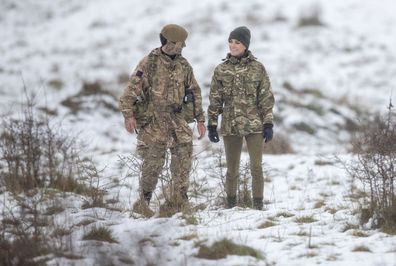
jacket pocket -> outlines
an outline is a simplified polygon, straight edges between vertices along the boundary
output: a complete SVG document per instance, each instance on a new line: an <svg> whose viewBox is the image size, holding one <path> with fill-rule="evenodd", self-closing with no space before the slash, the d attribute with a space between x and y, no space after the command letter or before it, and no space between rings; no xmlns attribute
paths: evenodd
<svg viewBox="0 0 396 266"><path fill-rule="evenodd" d="M259 88L261 79L261 76L257 74L253 74L253 75L246 76L244 79L245 91L246 95L250 97L256 98L257 96L257 89Z"/></svg>
<svg viewBox="0 0 396 266"><path fill-rule="evenodd" d="M231 75L225 75L227 76L222 76L220 80L222 86L221 89L221 93L225 96L231 96L233 95L234 77Z"/></svg>

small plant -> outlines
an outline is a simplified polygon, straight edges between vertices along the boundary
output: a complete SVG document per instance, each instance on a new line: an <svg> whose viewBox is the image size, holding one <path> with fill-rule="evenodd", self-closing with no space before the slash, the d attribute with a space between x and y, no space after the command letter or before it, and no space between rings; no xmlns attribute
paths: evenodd
<svg viewBox="0 0 396 266"><path fill-rule="evenodd" d="M281 133L277 133L274 137L270 142L263 145L263 153L266 154L293 154L294 152L292 145L289 138Z"/></svg>
<svg viewBox="0 0 396 266"><path fill-rule="evenodd" d="M187 224L192 225L198 225L198 221L196 217L192 214L189 214L183 213L182 218L184 218Z"/></svg>
<svg viewBox="0 0 396 266"><path fill-rule="evenodd" d="M358 245L360 246L357 246L351 251L356 252L371 252L371 251L368 247L363 245Z"/></svg>
<svg viewBox="0 0 396 266"><path fill-rule="evenodd" d="M339 258L338 259L339 255L340 254L333 254L329 255L326 259L328 261L337 261Z"/></svg>
<svg viewBox="0 0 396 266"><path fill-rule="evenodd" d="M321 12L321 7L318 5L313 5L304 9L304 12L301 13L298 23L297 27L314 27L323 26L324 24L321 20L320 15L321 17L322 10Z"/></svg>
<svg viewBox="0 0 396 266"><path fill-rule="evenodd" d="M333 207L326 207L325 210L326 211L330 213L330 214L334 214L339 211L337 210L339 209L337 209Z"/></svg>
<svg viewBox="0 0 396 266"><path fill-rule="evenodd" d="M359 225L352 224L350 223L346 223L342 230L341 231L341 232L345 232L349 230L359 229Z"/></svg>
<svg viewBox="0 0 396 266"><path fill-rule="evenodd" d="M305 132L311 135L314 135L316 133L316 129L314 128L308 124L304 122L301 122L293 124L293 126L296 130Z"/></svg>
<svg viewBox="0 0 396 266"><path fill-rule="evenodd" d="M238 192L237 190L238 198L238 206L244 207L248 207L248 208L252 207L253 202L252 201L251 190L252 192L251 186L251 182L249 164L245 163L242 168L240 172L240 176L238 180Z"/></svg>
<svg viewBox="0 0 396 266"><path fill-rule="evenodd" d="M325 200L321 199L322 200L318 200L314 205L314 208L317 209L322 207L326 205L325 202Z"/></svg>
<svg viewBox="0 0 396 266"><path fill-rule="evenodd" d="M308 233L305 231L301 230L297 233L295 234L298 236L302 236L300 237L307 236L308 236Z"/></svg>
<svg viewBox="0 0 396 266"><path fill-rule="evenodd" d="M63 206L59 205L52 205L54 206L49 206L47 209L45 214L48 215L52 215L63 212L66 209Z"/></svg>
<svg viewBox="0 0 396 266"><path fill-rule="evenodd" d="M275 224L273 221L270 221L268 220L264 222L257 227L260 229L264 229L269 227L276 226L276 222Z"/></svg>
<svg viewBox="0 0 396 266"><path fill-rule="evenodd" d="M60 228L56 228L52 233L52 236L56 238L57 237L61 237L66 236L71 234L71 230L66 228L58 227Z"/></svg>
<svg viewBox="0 0 396 266"><path fill-rule="evenodd" d="M263 258L260 252L250 247L244 245L240 245L236 244L229 240L224 239L214 243L209 247L205 245L200 245L199 251L196 257L214 260L222 259L227 257L227 255L250 256L254 257L258 259L263 259Z"/></svg>
<svg viewBox="0 0 396 266"><path fill-rule="evenodd" d="M189 241L193 239L197 239L198 237L197 233L196 232L194 233L183 236L177 239L181 240L188 241Z"/></svg>
<svg viewBox="0 0 396 266"><path fill-rule="evenodd" d="M312 251L308 251L304 256L309 258L314 257L315 257L319 254L316 252Z"/></svg>
<svg viewBox="0 0 396 266"><path fill-rule="evenodd" d="M280 212L276 214L276 217L280 217L289 218L295 216L295 215L289 212Z"/></svg>
<svg viewBox="0 0 396 266"><path fill-rule="evenodd" d="M295 218L295 222L300 223L312 223L317 221L318 220L314 219L312 215L310 216L303 216Z"/></svg>
<svg viewBox="0 0 396 266"><path fill-rule="evenodd" d="M112 235L112 234L111 230L103 226L99 226L99 227L94 226L88 233L83 236L83 240L94 240L112 243L118 243L118 242Z"/></svg>
<svg viewBox="0 0 396 266"><path fill-rule="evenodd" d="M319 166L332 165L334 164L334 162L325 160L316 160L314 163L314 164Z"/></svg>
<svg viewBox="0 0 396 266"><path fill-rule="evenodd" d="M354 230L352 233L353 236L358 237L367 237L370 236L366 233L362 231L358 230Z"/></svg>
<svg viewBox="0 0 396 266"><path fill-rule="evenodd" d="M85 226L95 222L94 220L90 219L85 219L76 224L76 226Z"/></svg>
<svg viewBox="0 0 396 266"><path fill-rule="evenodd" d="M56 90L61 90L64 86L64 82L60 79L53 79L49 81L48 84L48 85Z"/></svg>

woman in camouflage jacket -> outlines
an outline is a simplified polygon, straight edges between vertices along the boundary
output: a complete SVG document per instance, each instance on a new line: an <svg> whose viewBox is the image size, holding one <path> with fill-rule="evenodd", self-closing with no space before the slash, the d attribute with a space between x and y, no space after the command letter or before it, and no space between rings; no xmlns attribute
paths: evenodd
<svg viewBox="0 0 396 266"><path fill-rule="evenodd" d="M263 140L268 143L273 137L273 116L272 111L274 103L274 99L268 75L262 63L258 62L249 50L250 38L250 30L243 26L235 29L231 32L228 40L230 52L221 64L216 67L212 79L210 93L210 104L208 108L208 124L209 138L211 142L219 142L219 137L217 132L218 116L222 113L221 130L225 147L227 166L226 185L227 201L227 207L232 209L236 204L236 194L240 160L243 138L245 138L250 159L252 178L253 207L261 210L263 206L263 197L264 181L262 167L262 148Z"/></svg>

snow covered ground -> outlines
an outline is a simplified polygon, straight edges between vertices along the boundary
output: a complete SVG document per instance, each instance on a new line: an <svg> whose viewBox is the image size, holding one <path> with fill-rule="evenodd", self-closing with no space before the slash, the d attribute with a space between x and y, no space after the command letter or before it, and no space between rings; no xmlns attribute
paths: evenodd
<svg viewBox="0 0 396 266"><path fill-rule="evenodd" d="M89 145L88 155L102 167L106 167L101 185L108 190L107 200L118 199L111 210L102 208L82 209L83 200L71 195L65 202L65 211L54 216L59 223L71 228L76 254L81 255L81 259L51 258L50 265L275 265L396 265L396 237L360 225L350 193L350 180L334 155L346 160L350 158L348 141L356 120L365 113L384 112L390 99L396 103L396 57L394 52L396 40L396 2L389 0L353 0L315 1L311 0L241 1L137 0L97 1L1 0L0 5L0 107L2 117L17 113L24 97L23 86L37 93L39 105L68 131L75 132ZM267 67L277 103L275 109L275 135L284 134L293 148L296 154L263 156L267 177L265 188L266 211L238 208L230 210L221 208L217 201L221 189L220 180L212 173L216 166L212 151L223 144L209 144L208 140L194 141L198 164L192 178L205 189L204 195L190 199L194 205L204 203L207 208L195 212L191 217L179 214L169 218L131 218L131 205L137 197L137 177L126 177L127 168L119 165L119 156L127 156L134 151L135 137L124 130L122 116L116 111L117 99L126 83L126 78L141 58L159 45L158 31L167 23L177 23L185 26L190 32L183 54L192 64L204 98L204 110L208 104L209 83L214 68L227 53L227 40L230 30L241 25L247 25L252 32L251 51ZM225 238L252 247L262 252L264 259L260 260L247 256L230 256L221 260L205 260L196 257L199 242L208 245ZM82 236L92 225L104 225L111 229L118 243L83 241ZM320 25L301 26L302 20L316 16ZM2 206L13 205L10 195L3 194L0 200ZM96 83L100 91L90 92L86 85ZM80 225L85 219L92 219L92 224ZM158 202L153 201L151 208L158 210ZM245 153L241 165L248 161ZM191 197L195 187L191 185Z"/></svg>

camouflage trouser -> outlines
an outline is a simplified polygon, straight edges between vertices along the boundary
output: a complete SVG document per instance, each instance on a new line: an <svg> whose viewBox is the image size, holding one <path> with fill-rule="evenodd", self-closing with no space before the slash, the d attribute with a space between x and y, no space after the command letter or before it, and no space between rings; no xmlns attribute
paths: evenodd
<svg viewBox="0 0 396 266"><path fill-rule="evenodd" d="M239 177L239 173L240 159L242 147L243 137L235 136L223 136L226 158L227 167L226 182L226 192L228 197L236 196L237 186L237 182ZM246 141L249 155L250 159L250 168L252 176L252 190L253 198L263 198L264 182L262 167L262 151L263 137L259 132L258 134L252 134L245 136Z"/></svg>
<svg viewBox="0 0 396 266"><path fill-rule="evenodd" d="M166 144L154 143L150 145L142 145L138 146L138 154L142 157L143 161L140 183L140 187L143 192L153 192L155 189L160 175L163 169L167 149ZM172 177L172 190L179 194L183 197L187 195L187 193L189 182L189 175L192 164L192 142L177 144L174 147L170 148L171 156L170 170Z"/></svg>

